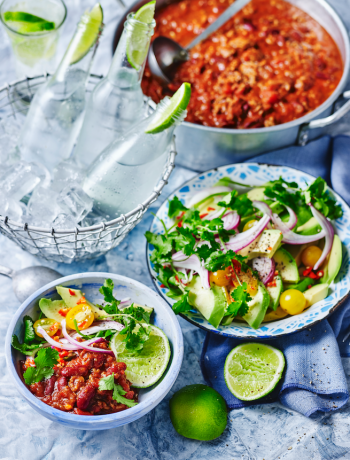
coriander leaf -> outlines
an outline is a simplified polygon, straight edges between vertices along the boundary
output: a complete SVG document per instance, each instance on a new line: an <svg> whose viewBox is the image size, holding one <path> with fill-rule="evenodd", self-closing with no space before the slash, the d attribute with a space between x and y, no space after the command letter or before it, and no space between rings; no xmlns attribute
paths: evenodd
<svg viewBox="0 0 350 460"><path fill-rule="evenodd" d="M219 206L229 208L233 210L236 210L238 214L242 217L248 216L254 213L255 208L253 206L252 202L245 193L236 197L237 193L231 192L231 196L229 202L222 201L218 203Z"/></svg>
<svg viewBox="0 0 350 460"><path fill-rule="evenodd" d="M32 383L39 382L45 378L50 378L53 374L53 367L58 363L59 355L56 349L49 348L41 348L38 352L37 356L34 360L35 363L35 367L30 367L24 372L23 376L27 385L31 385Z"/></svg>
<svg viewBox="0 0 350 460"><path fill-rule="evenodd" d="M31 317L29 316L24 316L23 320L24 326L24 343L28 344L28 342L32 342L36 337L36 336L33 325L33 321Z"/></svg>
<svg viewBox="0 0 350 460"><path fill-rule="evenodd" d="M291 207L295 212L300 204L301 196L301 192L296 182L288 182L281 177L277 180L268 182L265 189L264 194L269 198L275 199L282 204Z"/></svg>
<svg viewBox="0 0 350 460"><path fill-rule="evenodd" d="M182 211L187 211L188 209L182 203L177 196L173 196L175 197L173 199L168 201L169 203L168 215L171 219L172 218L176 216Z"/></svg>
<svg viewBox="0 0 350 460"><path fill-rule="evenodd" d="M164 267L160 265L156 267L155 267L158 274L157 278L164 286L169 287L169 280L174 274L173 270L168 267Z"/></svg>
<svg viewBox="0 0 350 460"><path fill-rule="evenodd" d="M226 314L233 315L238 315L243 316L248 313L249 309L248 302L253 299L247 291L247 283L243 282L240 286L236 287L231 293L231 298L232 296L233 301L228 307Z"/></svg>
<svg viewBox="0 0 350 460"><path fill-rule="evenodd" d="M191 310L192 308L188 301L188 293L186 293L181 296L181 297L172 307L175 314L177 314Z"/></svg>
<svg viewBox="0 0 350 460"><path fill-rule="evenodd" d="M114 387L113 395L113 399L117 401L117 402L125 405L129 407L133 407L137 405L138 404L134 401L130 399L125 398L123 395L127 393L122 389L123 388L119 385L115 384Z"/></svg>
<svg viewBox="0 0 350 460"><path fill-rule="evenodd" d="M148 231L145 234L147 240L149 244L152 244L159 254L160 255L167 255L172 249L172 239L165 236L166 235L155 234Z"/></svg>
<svg viewBox="0 0 350 460"><path fill-rule="evenodd" d="M103 309L109 314L115 314L119 311L118 306L120 304L120 300L118 300L114 297L113 293L114 285L113 281L110 279L106 279L103 286L99 289L99 291L104 297L105 302L108 304L104 306L98 305L97 306Z"/></svg>
<svg viewBox="0 0 350 460"><path fill-rule="evenodd" d="M247 257L236 254L233 250L229 250L225 253L219 251L213 252L210 256L205 263L205 267L210 271L214 272L225 269L227 267L232 266L232 261L235 260L240 264L242 269L245 271L249 268L245 263Z"/></svg>
<svg viewBox="0 0 350 460"><path fill-rule="evenodd" d="M343 213L340 205L336 205L336 201L330 196L328 191L328 187L324 179L318 177L303 193L304 198L306 204L312 203L317 210L321 212L325 216L332 220L341 217Z"/></svg>
<svg viewBox="0 0 350 460"><path fill-rule="evenodd" d="M104 391L113 390L114 388L114 373L111 374L111 375L104 377L99 380L99 390Z"/></svg>
<svg viewBox="0 0 350 460"><path fill-rule="evenodd" d="M35 343L29 344L23 343L22 345L19 341L18 337L14 334L12 337L11 343L12 347L24 354L29 356L33 356L36 352L38 350L42 347L43 343Z"/></svg>
<svg viewBox="0 0 350 460"><path fill-rule="evenodd" d="M194 246L196 242L196 240L189 229L181 227L182 228L177 228L177 230L183 237L186 242L182 250L183 250L184 254L188 256L192 255L194 252Z"/></svg>

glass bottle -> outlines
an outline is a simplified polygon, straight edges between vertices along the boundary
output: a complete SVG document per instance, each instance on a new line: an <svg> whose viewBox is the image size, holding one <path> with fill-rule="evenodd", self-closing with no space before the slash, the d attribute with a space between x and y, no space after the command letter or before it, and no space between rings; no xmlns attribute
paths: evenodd
<svg viewBox="0 0 350 460"><path fill-rule="evenodd" d="M147 115L146 107L141 88L141 83L151 38L155 27L155 20L147 24L134 19L134 14L130 13L124 25L124 30L115 52L111 66L107 75L102 81L97 84L89 99L82 127L74 153L74 158L82 165L89 166L102 151L117 137L125 132ZM133 46L132 53L141 56L141 62L130 64L127 51L131 42ZM137 40L132 39L137 35Z"/></svg>
<svg viewBox="0 0 350 460"><path fill-rule="evenodd" d="M17 150L23 160L40 162L51 172L58 163L70 156L80 130L85 106L86 85L90 72L90 68L99 42L98 37L84 55L83 47L86 41L83 36L94 20L86 12L82 16L71 41L62 60L53 76L47 80L36 93L32 101L22 130L18 141Z"/></svg>
<svg viewBox="0 0 350 460"><path fill-rule="evenodd" d="M113 219L130 211L149 197L161 176L171 147L174 130L184 119L186 115L186 110L180 110L172 119L172 124L167 129L155 134L146 133L147 127L159 117L168 106L170 98L166 97L158 104L156 112L146 119L142 121L122 136L118 138L109 146L105 149L89 168L83 183L83 189L94 201L94 210L109 219Z"/></svg>

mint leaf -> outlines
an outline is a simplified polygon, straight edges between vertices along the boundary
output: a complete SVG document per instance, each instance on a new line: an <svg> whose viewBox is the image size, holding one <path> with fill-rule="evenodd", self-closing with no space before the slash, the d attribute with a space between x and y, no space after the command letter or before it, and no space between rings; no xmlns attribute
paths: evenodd
<svg viewBox="0 0 350 460"><path fill-rule="evenodd" d="M35 367L30 367L24 372L23 376L27 385L31 385L32 383L39 382L46 378L52 377L54 371L53 368L58 362L59 356L58 351L51 348L41 348L38 352L37 356L34 360L35 364Z"/></svg>
<svg viewBox="0 0 350 460"><path fill-rule="evenodd" d="M168 201L169 203L168 215L171 219L172 218L178 215L180 212L189 210L186 208L178 198L177 196L173 196L175 197L173 199Z"/></svg>

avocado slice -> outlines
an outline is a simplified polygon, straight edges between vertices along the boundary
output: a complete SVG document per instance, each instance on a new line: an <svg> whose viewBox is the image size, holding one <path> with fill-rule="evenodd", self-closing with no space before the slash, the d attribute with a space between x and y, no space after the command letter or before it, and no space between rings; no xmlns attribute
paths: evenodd
<svg viewBox="0 0 350 460"><path fill-rule="evenodd" d="M339 236L335 234L334 236L332 248L327 261L324 267L324 276L320 280L321 283L331 284L334 280L339 272L342 264L342 244Z"/></svg>
<svg viewBox="0 0 350 460"><path fill-rule="evenodd" d="M283 318L289 315L288 314L288 313L284 311L281 307L279 307L275 310L277 311L274 311L269 308L264 318L263 323L266 322L275 321Z"/></svg>
<svg viewBox="0 0 350 460"><path fill-rule="evenodd" d="M266 286L266 288L270 296L270 301L269 306L272 310L276 311L277 307L279 306L279 302L280 296L283 290L283 284L281 276L278 275L274 277L274 281L276 282L276 286Z"/></svg>
<svg viewBox="0 0 350 460"><path fill-rule="evenodd" d="M57 291L62 298L68 308L72 308L76 306L79 300L84 296L81 290L74 289L61 286L56 286ZM95 319L103 317L107 317L109 316L105 311L100 309L87 300L86 299L86 304L90 306L95 316Z"/></svg>
<svg viewBox="0 0 350 460"><path fill-rule="evenodd" d="M246 193L247 197L251 200L263 201L265 200L265 196L264 191L265 193L265 187L257 187L252 189Z"/></svg>
<svg viewBox="0 0 350 460"><path fill-rule="evenodd" d="M252 243L238 252L241 255L246 256L250 259L257 257L267 257L272 258L279 247L282 241L283 235L280 230L272 229L265 229L259 237L255 239Z"/></svg>
<svg viewBox="0 0 350 460"><path fill-rule="evenodd" d="M283 282L290 283L295 283L299 282L300 277L299 276L298 267L295 260L287 250L281 247L274 255L274 260L276 264L276 269L279 273L281 277Z"/></svg>
<svg viewBox="0 0 350 460"><path fill-rule="evenodd" d="M309 307L318 302L324 299L328 296L328 292L329 288L328 284L324 283L323 284L319 284L312 287L306 291L304 293L304 297L306 298L307 302L307 307Z"/></svg>
<svg viewBox="0 0 350 460"><path fill-rule="evenodd" d="M210 289L203 288L200 277L199 276L195 276L189 285L190 289L188 298L189 304L196 308L204 317L211 324L216 328L218 327L225 313L227 306L227 301L225 288L214 285L212 285Z"/></svg>
<svg viewBox="0 0 350 460"><path fill-rule="evenodd" d="M298 227L297 228L297 232L302 235L313 235L318 233L321 232L322 228L315 217L313 217L310 219L304 224Z"/></svg>
<svg viewBox="0 0 350 460"><path fill-rule="evenodd" d="M265 315L270 303L270 297L268 292L263 283L259 281L258 287L258 291L257 293L248 304L249 310L247 314L242 317L253 329L258 329L261 323L264 319Z"/></svg>
<svg viewBox="0 0 350 460"><path fill-rule="evenodd" d="M65 317L58 312L63 309L67 309L67 306L63 300L52 300L44 298L41 298L39 302L39 306L42 312L47 318L52 319L58 322L61 322Z"/></svg>

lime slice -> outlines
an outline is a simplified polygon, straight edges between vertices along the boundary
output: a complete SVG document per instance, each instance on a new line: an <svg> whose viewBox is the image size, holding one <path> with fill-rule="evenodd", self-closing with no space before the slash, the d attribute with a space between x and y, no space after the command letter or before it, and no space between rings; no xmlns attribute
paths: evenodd
<svg viewBox="0 0 350 460"><path fill-rule="evenodd" d="M4 14L4 20L7 22L14 22L13 26L16 31L20 33L27 33L36 32L47 31L55 29L55 23L44 19L40 17L24 12L15 12L9 11Z"/></svg>
<svg viewBox="0 0 350 460"><path fill-rule="evenodd" d="M175 121L176 116L180 115L182 111L186 110L191 96L191 87L190 83L183 83L181 86L172 97L164 111L161 112L159 117L156 118L147 128L145 132L152 134L158 133L170 127Z"/></svg>
<svg viewBox="0 0 350 460"><path fill-rule="evenodd" d="M225 362L224 371L224 377L228 388L234 396L243 401L250 401L255 400L267 395L274 389L281 378L285 363L285 359L283 353L279 350L271 346L257 343L245 343L234 348L228 355Z"/></svg>
<svg viewBox="0 0 350 460"><path fill-rule="evenodd" d="M79 23L84 24L85 28L76 43L71 43L74 47L70 61L70 64L74 64L78 62L88 53L90 49L95 43L98 38L103 26L103 11L101 6L98 2L90 12L85 12L81 18Z"/></svg>
<svg viewBox="0 0 350 460"><path fill-rule="evenodd" d="M142 350L138 352L130 351L126 349L124 340L126 336L116 332L110 343L111 348L116 357L117 361L126 363L127 367L126 372L126 377L132 382L132 386L138 388L145 388L151 386L159 380L167 368L171 353L168 339L162 330L153 325L149 325L152 329L148 340L146 341Z"/></svg>
<svg viewBox="0 0 350 460"><path fill-rule="evenodd" d="M31 13L21 12L8 11L4 13L4 20L7 21L16 21L32 23L43 22L49 22L44 19L35 15L29 14Z"/></svg>
<svg viewBox="0 0 350 460"><path fill-rule="evenodd" d="M150 35L145 33L145 24L151 24L154 17L156 0L154 0L142 6L134 15L133 19L143 24L135 23L133 27L130 31L127 31L126 52L128 61L133 68L137 70L140 70L147 56L149 47Z"/></svg>

